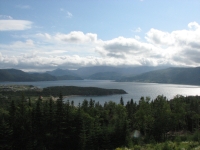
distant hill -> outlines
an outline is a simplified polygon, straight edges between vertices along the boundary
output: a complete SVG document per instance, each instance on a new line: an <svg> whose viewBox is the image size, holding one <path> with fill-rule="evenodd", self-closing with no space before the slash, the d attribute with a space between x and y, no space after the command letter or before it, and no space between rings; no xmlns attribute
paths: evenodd
<svg viewBox="0 0 200 150"><path fill-rule="evenodd" d="M23 81L49 81L56 80L56 77L50 75L45 73L41 74L39 73L35 73L31 74L24 72L20 70L14 69L0 69L0 81L20 81L18 82Z"/></svg>
<svg viewBox="0 0 200 150"><path fill-rule="evenodd" d="M56 69L52 71L48 71L45 73L47 73L54 76L65 76L65 75L78 77L78 75L67 69L64 70L59 68L57 69Z"/></svg>
<svg viewBox="0 0 200 150"><path fill-rule="evenodd" d="M88 77L89 79L100 80L117 80L123 77L122 76L120 73L114 72L98 72L100 73L96 73Z"/></svg>
<svg viewBox="0 0 200 150"><path fill-rule="evenodd" d="M110 73L114 72L119 75L125 77L136 75L150 71L155 70L166 68L167 67L158 67L146 66L128 67L121 67L103 66L95 66L91 67L86 67L80 68L76 70L72 70L70 71L80 76L81 78L88 79L93 78L91 79L102 79L102 76L104 79L111 80L115 80L115 78L110 78ZM107 76L106 73L109 73ZM99 75L99 78L98 77Z"/></svg>
<svg viewBox="0 0 200 150"><path fill-rule="evenodd" d="M69 75L65 75L61 76L56 76L57 80L83 80L81 77Z"/></svg>
<svg viewBox="0 0 200 150"><path fill-rule="evenodd" d="M32 73L32 74L24 72L20 70L14 69L0 69L0 81L12 81L16 82L33 81L47 81L64 80L80 80L81 78L70 76L64 76L56 77L46 73Z"/></svg>
<svg viewBox="0 0 200 150"><path fill-rule="evenodd" d="M124 78L117 81L125 81L132 82L130 81L141 82L146 82L159 83L163 83L180 84L187 84L196 85L200 85L200 67L195 67L197 68L169 68L160 70L152 71L135 76L131 77Z"/></svg>

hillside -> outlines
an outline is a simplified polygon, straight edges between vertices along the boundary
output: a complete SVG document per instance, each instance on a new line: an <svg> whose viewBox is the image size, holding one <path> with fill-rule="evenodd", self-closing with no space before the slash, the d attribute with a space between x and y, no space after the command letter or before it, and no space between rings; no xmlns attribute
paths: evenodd
<svg viewBox="0 0 200 150"><path fill-rule="evenodd" d="M165 68L163 67L144 66L126 67L122 67L104 66L94 66L90 67L83 67L76 70L60 69L60 68L50 71L45 72L53 76L55 76L60 78L60 76L71 76L80 78L85 79L105 80L117 80L121 78L132 76L133 76L150 71L161 69Z"/></svg>
<svg viewBox="0 0 200 150"><path fill-rule="evenodd" d="M197 68L171 68L154 71L149 72L141 74L141 75L134 76L132 77L124 78L118 81L124 81L133 82L131 81L138 82L146 82L159 83L163 83L180 84L187 84L196 85L200 85L200 67L195 67Z"/></svg>
<svg viewBox="0 0 200 150"><path fill-rule="evenodd" d="M19 81L17 82L24 81L51 81L56 80L56 77L50 75L45 73L41 74L37 73L30 74L22 71L21 70L13 69L0 69L0 81Z"/></svg>
<svg viewBox="0 0 200 150"><path fill-rule="evenodd" d="M56 76L57 80L83 80L81 77L69 75L65 75L61 76Z"/></svg>
<svg viewBox="0 0 200 150"><path fill-rule="evenodd" d="M18 82L31 81L48 81L65 80L81 80L81 78L72 76L62 76L56 77L46 73L32 73L32 74L24 72L20 70L14 69L0 69L0 80L1 82L8 81Z"/></svg>
<svg viewBox="0 0 200 150"><path fill-rule="evenodd" d="M116 80L121 78L123 76L119 73L115 72L98 72L100 73L96 73L88 77L89 79L100 80Z"/></svg>
<svg viewBox="0 0 200 150"><path fill-rule="evenodd" d="M53 76L65 76L65 75L78 77L79 76L75 73L74 73L71 71L67 69L64 70L59 68L51 71L47 71L45 72Z"/></svg>
<svg viewBox="0 0 200 150"><path fill-rule="evenodd" d="M116 78L114 75L114 78L111 78L112 75L109 75L114 72L116 73L116 75L120 75L122 77L126 77L136 75L150 71L161 69L165 68L164 67L160 67L144 66L126 67L121 67L103 66L93 66L91 67L86 67L80 68L76 70L69 70L72 72L76 74L82 78L86 79L90 78L94 78L98 80L98 79L101 80L102 78L106 80L116 80ZM107 76L106 73L109 73Z"/></svg>

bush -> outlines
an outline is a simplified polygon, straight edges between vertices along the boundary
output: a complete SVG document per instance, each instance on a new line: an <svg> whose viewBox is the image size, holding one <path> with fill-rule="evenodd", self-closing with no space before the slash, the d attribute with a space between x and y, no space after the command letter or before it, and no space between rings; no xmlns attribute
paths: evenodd
<svg viewBox="0 0 200 150"><path fill-rule="evenodd" d="M163 148L163 150L171 150L167 142L165 142Z"/></svg>
<svg viewBox="0 0 200 150"><path fill-rule="evenodd" d="M192 137L192 140L195 141L200 142L200 131L198 130L196 130Z"/></svg>
<svg viewBox="0 0 200 150"><path fill-rule="evenodd" d="M176 136L175 140L174 140L179 147L181 140L180 136Z"/></svg>
<svg viewBox="0 0 200 150"><path fill-rule="evenodd" d="M185 136L180 136L181 141L187 141L188 140L188 136L184 135Z"/></svg>
<svg viewBox="0 0 200 150"><path fill-rule="evenodd" d="M135 145L134 148L134 150L140 150L141 148L141 146L137 145Z"/></svg>

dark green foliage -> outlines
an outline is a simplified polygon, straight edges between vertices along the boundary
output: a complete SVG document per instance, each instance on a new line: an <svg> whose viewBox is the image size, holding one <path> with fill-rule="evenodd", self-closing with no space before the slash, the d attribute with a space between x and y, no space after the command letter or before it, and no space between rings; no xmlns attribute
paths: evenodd
<svg viewBox="0 0 200 150"><path fill-rule="evenodd" d="M123 96L122 98L121 96L120 103L120 104L124 106Z"/></svg>
<svg viewBox="0 0 200 150"><path fill-rule="evenodd" d="M58 92L61 91L63 95L97 95L99 96L104 95L121 94L125 94L127 93L123 90L117 89L105 89L93 87L84 87L68 86L59 86L55 87L50 87L44 88L42 94L46 95L50 95L57 96Z"/></svg>
<svg viewBox="0 0 200 150"><path fill-rule="evenodd" d="M3 150L8 150L12 148L12 136L13 132L12 127L11 129L9 125L4 119L0 121L0 149Z"/></svg>
<svg viewBox="0 0 200 150"><path fill-rule="evenodd" d="M98 96L106 95L121 94L127 94L124 90L120 89L108 89L93 87L85 87L67 86L56 86L52 87L47 87L40 90L29 90L23 91L23 94L26 94L26 96L54 96L58 97L61 91L64 96L71 95L80 95L89 96L93 95ZM19 92L9 91L3 91L4 95L15 96L21 97L22 93L18 91ZM3 101L2 102L3 104Z"/></svg>
<svg viewBox="0 0 200 150"><path fill-rule="evenodd" d="M34 101L22 94L21 95L20 99L4 101L4 105L0 106L0 149L46 149L50 150L59 149L57 150L67 149L71 150L78 149L96 150L105 149L114 149L118 147L133 147L136 149L141 146L134 146L134 144L142 145L146 143L165 142L165 144L159 149L173 149L172 145L165 141L173 139L177 144L188 137L194 141L200 141L199 127L200 103L200 97L196 96L190 97L177 96L173 99L169 101L163 96L158 96L154 101L147 97L141 97L138 104L132 100L129 100L125 106L122 98L118 104L112 101L106 102L103 107L99 102L95 102L93 99L85 100L77 106L74 106L73 102L68 101L64 103L63 101L62 90L59 95L59 99L56 102L51 99L47 100L42 100L41 97ZM188 136L188 133L195 133L192 135Z"/></svg>

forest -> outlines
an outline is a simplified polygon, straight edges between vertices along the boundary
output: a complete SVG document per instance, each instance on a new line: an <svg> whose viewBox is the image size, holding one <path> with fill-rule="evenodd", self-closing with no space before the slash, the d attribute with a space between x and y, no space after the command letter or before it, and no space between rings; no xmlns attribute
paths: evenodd
<svg viewBox="0 0 200 150"><path fill-rule="evenodd" d="M51 96L58 97L59 95L59 93L61 93L65 96L76 95L91 96L96 95L101 96L106 95L123 94L127 94L127 92L121 89L109 89L94 87L87 87L69 86L54 86L42 88L35 87L31 85L23 86L25 85L18 85L15 89L15 86L11 85L9 86L0 86L0 94L4 96L16 97L21 96L21 92L22 90L24 94L29 97L35 96L39 97L40 96L44 96L46 97Z"/></svg>
<svg viewBox="0 0 200 150"><path fill-rule="evenodd" d="M181 141L194 141L198 142L197 144L189 145L188 149L199 145L200 139L199 128L200 110L200 96L189 96L185 97L180 95L175 96L173 99L169 100L163 95L159 95L156 99L151 99L148 97L143 97L137 102L132 99L125 104L122 96L118 104L112 101L106 102L102 105L98 102L92 99L88 100L84 100L77 106L75 106L73 101L63 101L62 93L59 94L59 98L55 101L50 98L48 100L44 100L39 96L37 100L33 100L22 93L20 97L0 97L0 149L5 150L24 149L31 150L35 149L40 150L60 150L64 149L71 150L91 150L114 149L120 149L125 147L135 149L139 149L149 144L154 145L153 149L175 149L176 145L172 147L168 144L155 148L155 145L159 143L165 143L169 141L175 142L180 144Z"/></svg>

